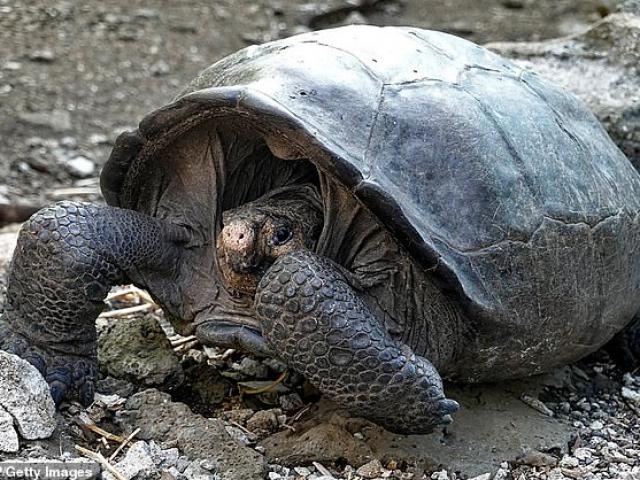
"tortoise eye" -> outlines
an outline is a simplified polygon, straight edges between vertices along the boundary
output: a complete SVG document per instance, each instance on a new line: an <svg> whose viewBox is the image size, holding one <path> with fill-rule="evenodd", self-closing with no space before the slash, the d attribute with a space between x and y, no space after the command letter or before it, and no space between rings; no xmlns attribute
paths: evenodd
<svg viewBox="0 0 640 480"><path fill-rule="evenodd" d="M281 226L277 228L277 229L271 241L272 245L277 246L283 245L289 241L293 237L293 233L291 229L285 226Z"/></svg>

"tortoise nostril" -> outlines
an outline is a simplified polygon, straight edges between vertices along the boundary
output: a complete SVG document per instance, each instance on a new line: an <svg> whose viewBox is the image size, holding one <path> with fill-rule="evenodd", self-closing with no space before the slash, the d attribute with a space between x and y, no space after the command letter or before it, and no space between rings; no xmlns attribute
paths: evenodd
<svg viewBox="0 0 640 480"><path fill-rule="evenodd" d="M240 233L238 237L239 240L242 240L244 238L244 234L242 233Z"/></svg>

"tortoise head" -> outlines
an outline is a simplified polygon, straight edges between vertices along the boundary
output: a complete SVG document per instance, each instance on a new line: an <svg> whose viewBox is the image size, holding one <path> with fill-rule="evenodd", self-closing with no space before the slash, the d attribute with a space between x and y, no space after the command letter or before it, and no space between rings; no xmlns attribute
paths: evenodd
<svg viewBox="0 0 640 480"><path fill-rule="evenodd" d="M219 268L227 287L236 292L253 295L262 276L279 256L298 250L314 248L322 229L322 212L315 195L295 196L291 198L274 198L269 195L223 213L223 225L216 243Z"/></svg>

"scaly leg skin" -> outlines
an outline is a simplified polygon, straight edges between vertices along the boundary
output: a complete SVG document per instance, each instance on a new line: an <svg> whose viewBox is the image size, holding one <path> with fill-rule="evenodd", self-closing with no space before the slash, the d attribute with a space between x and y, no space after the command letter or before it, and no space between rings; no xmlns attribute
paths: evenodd
<svg viewBox="0 0 640 480"><path fill-rule="evenodd" d="M635 316L633 320L606 345L605 348L614 361L625 371L632 371L640 367L640 313Z"/></svg>
<svg viewBox="0 0 640 480"><path fill-rule="evenodd" d="M43 375L50 386L54 401L58 404L64 399L77 397L85 406L93 401L95 379L97 375L95 319L104 308L104 300L111 286L128 282L128 273L138 269L156 269L168 271L175 267L179 254L178 244L186 240L186 232L181 228L133 211L84 203L60 202L35 214L22 228L9 272L6 310L0 321L0 348L16 354L32 363Z"/></svg>
<svg viewBox="0 0 640 480"><path fill-rule="evenodd" d="M330 398L356 415L371 419L392 432L410 434L431 432L435 426L451 422L450 414L459 408L457 402L445 398L441 378L433 366L425 359L413 353L409 347L391 338L348 283L338 267L329 260L306 251L298 251L279 258L264 276L259 286L255 299L256 312L263 325L263 333L273 350L294 370L303 375Z"/></svg>

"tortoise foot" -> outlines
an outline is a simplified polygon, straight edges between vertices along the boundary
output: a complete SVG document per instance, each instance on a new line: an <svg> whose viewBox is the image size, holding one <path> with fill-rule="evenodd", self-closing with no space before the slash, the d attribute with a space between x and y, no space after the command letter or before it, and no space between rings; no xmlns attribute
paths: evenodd
<svg viewBox="0 0 640 480"><path fill-rule="evenodd" d="M20 356L37 367L49 384L56 405L68 398L76 398L84 404L92 403L97 372L95 320L105 306L103 301L112 286L129 282L131 270L144 269L157 272L173 271L180 252L178 246L185 238L181 230L160 220L131 211L76 202L61 202L34 214L21 230L9 273L6 310L0 328L0 347Z"/></svg>
<svg viewBox="0 0 640 480"><path fill-rule="evenodd" d="M263 325L263 334L274 352L293 369L305 376L327 396L353 413L372 420L393 432L409 434L430 432L438 425L450 423L451 416L459 407L456 402L445 397L440 376L430 361L417 355L406 345L392 338L347 281L337 266L328 260L306 251L298 251L279 258L261 280L255 299L256 312Z"/></svg>
<svg viewBox="0 0 640 480"><path fill-rule="evenodd" d="M57 407L65 398L76 398L85 406L89 405L93 400L98 372L97 362L94 356L57 351L44 345L37 345L19 333L13 331L10 323L3 318L0 322L0 349L21 357L36 367L50 386L52 397Z"/></svg>

